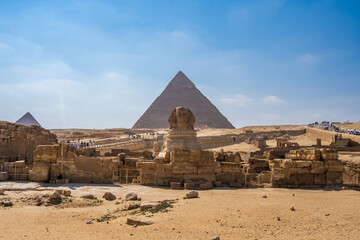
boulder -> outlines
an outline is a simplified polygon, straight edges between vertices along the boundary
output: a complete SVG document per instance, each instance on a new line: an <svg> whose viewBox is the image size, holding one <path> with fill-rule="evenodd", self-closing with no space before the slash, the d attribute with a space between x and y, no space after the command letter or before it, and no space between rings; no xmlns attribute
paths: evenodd
<svg viewBox="0 0 360 240"><path fill-rule="evenodd" d="M197 198L199 195L197 191L192 190L192 191L187 192L186 194L186 198Z"/></svg>
<svg viewBox="0 0 360 240"><path fill-rule="evenodd" d="M116 200L116 196L110 192L106 192L103 196L103 198L105 198L107 200L111 201Z"/></svg>
<svg viewBox="0 0 360 240"><path fill-rule="evenodd" d="M131 201L138 200L138 198L137 193L133 192L129 192L125 197L125 201Z"/></svg>
<svg viewBox="0 0 360 240"><path fill-rule="evenodd" d="M146 225L150 225L154 223L149 219L144 217L129 217L128 216L126 224L127 223L129 225L137 226Z"/></svg>
<svg viewBox="0 0 360 240"><path fill-rule="evenodd" d="M86 195L82 195L81 198L88 199L95 199L95 198L93 194L84 194Z"/></svg>
<svg viewBox="0 0 360 240"><path fill-rule="evenodd" d="M149 208L153 208L160 204L160 201L149 201L141 203L140 208L140 210L144 210Z"/></svg>
<svg viewBox="0 0 360 240"><path fill-rule="evenodd" d="M61 195L57 192L55 192L49 196L50 203L51 202L60 202L62 199Z"/></svg>

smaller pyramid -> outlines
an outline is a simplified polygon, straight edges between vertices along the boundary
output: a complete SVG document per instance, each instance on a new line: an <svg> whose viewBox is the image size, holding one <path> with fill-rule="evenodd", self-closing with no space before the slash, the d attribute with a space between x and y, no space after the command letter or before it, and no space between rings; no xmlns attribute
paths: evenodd
<svg viewBox="0 0 360 240"><path fill-rule="evenodd" d="M27 112L27 113L20 118L20 119L15 122L16 124L20 124L28 126L35 125L40 126L41 128L41 126L38 122L31 114L32 113Z"/></svg>

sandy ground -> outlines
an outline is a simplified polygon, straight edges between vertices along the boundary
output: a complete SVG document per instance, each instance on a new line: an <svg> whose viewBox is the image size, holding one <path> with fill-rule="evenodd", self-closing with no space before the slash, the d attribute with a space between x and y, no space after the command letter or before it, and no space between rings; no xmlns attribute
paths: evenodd
<svg viewBox="0 0 360 240"><path fill-rule="evenodd" d="M222 239L360 239L360 192L353 190L338 190L260 189L232 189L220 188L204 191L199 191L199 198L193 199L183 199L187 190L172 190L165 188L158 188L135 185L92 185L70 184L62 186L72 190L73 201L91 201L78 198L85 193L92 193L100 199L104 192L111 191L118 197L124 197L129 190L136 191L142 197L142 201L155 200L178 199L169 212L155 213L149 218L155 223L148 226L133 227L126 224L126 219L129 215L129 211L118 211L124 207L120 200L110 201L105 201L100 205L89 206L79 204L75 205L41 206L29 205L20 199L50 193L55 186L47 185L40 186L35 183L25 183L1 182L0 188L23 190L30 189L26 191L7 191L0 198L10 198L14 202L14 207L0 207L0 239L167 239L210 239L214 236L218 236ZM96 219L109 213L118 218L98 223ZM88 220L93 220L93 224L86 224ZM293 206L295 211L289 210Z"/></svg>

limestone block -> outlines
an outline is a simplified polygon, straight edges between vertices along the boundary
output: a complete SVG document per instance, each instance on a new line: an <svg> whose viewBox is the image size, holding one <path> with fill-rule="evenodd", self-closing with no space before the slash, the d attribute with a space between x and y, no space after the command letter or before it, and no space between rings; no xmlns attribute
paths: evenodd
<svg viewBox="0 0 360 240"><path fill-rule="evenodd" d="M321 174L325 172L325 166L324 162L320 161L312 161L311 164L311 168L310 172L312 173Z"/></svg>
<svg viewBox="0 0 360 240"><path fill-rule="evenodd" d="M198 174L206 174L221 173L222 171L220 162L198 162L197 165L198 170Z"/></svg>
<svg viewBox="0 0 360 240"><path fill-rule="evenodd" d="M173 162L190 162L191 151L187 150L180 150L176 149L176 150L170 152L170 161Z"/></svg>
<svg viewBox="0 0 360 240"><path fill-rule="evenodd" d="M342 184L343 180L342 182L342 172L326 172L326 184L329 185L335 185Z"/></svg>
<svg viewBox="0 0 360 240"><path fill-rule="evenodd" d="M210 182L206 182L208 183L203 183L199 185L200 189L203 190L208 190L213 188L213 184Z"/></svg>
<svg viewBox="0 0 360 240"><path fill-rule="evenodd" d="M21 181L27 181L28 179L28 174L19 174L19 178L17 178Z"/></svg>
<svg viewBox="0 0 360 240"><path fill-rule="evenodd" d="M55 163L58 158L58 153L59 145L40 145L36 147L36 148L33 155L34 162L38 162Z"/></svg>
<svg viewBox="0 0 360 240"><path fill-rule="evenodd" d="M321 149L320 152L321 152L321 156L322 160L338 160L338 154L337 150L333 149Z"/></svg>
<svg viewBox="0 0 360 240"><path fill-rule="evenodd" d="M245 174L245 177L247 182L252 181L258 181L260 176L260 173L249 173Z"/></svg>
<svg viewBox="0 0 360 240"><path fill-rule="evenodd" d="M182 187L181 186L181 182L170 182L170 188L173 189L181 189Z"/></svg>
<svg viewBox="0 0 360 240"><path fill-rule="evenodd" d="M326 185L326 174L322 173L323 174L313 174L314 180L314 184L317 185Z"/></svg>
<svg viewBox="0 0 360 240"><path fill-rule="evenodd" d="M241 183L237 182L230 182L229 185L230 187L235 188L239 188L243 187Z"/></svg>
<svg viewBox="0 0 360 240"><path fill-rule="evenodd" d="M45 162L35 162L34 167L30 172L29 170L29 181L42 182L47 182L49 181L50 171L50 164Z"/></svg>
<svg viewBox="0 0 360 240"><path fill-rule="evenodd" d="M201 162L213 162L215 161L213 152L209 151L201 151ZM198 160L197 162L199 162Z"/></svg>
<svg viewBox="0 0 360 240"><path fill-rule="evenodd" d="M9 178L8 172L0 172L0 181L7 181Z"/></svg>
<svg viewBox="0 0 360 240"><path fill-rule="evenodd" d="M270 171L264 171L260 173L260 183L269 183L271 182L271 178L272 172Z"/></svg>
<svg viewBox="0 0 360 240"><path fill-rule="evenodd" d="M288 160L284 160L280 163L280 167L283 168L295 168L297 167L297 163L296 161Z"/></svg>
<svg viewBox="0 0 360 240"><path fill-rule="evenodd" d="M184 188L188 190L192 190L195 189L195 183L184 183Z"/></svg>
<svg viewBox="0 0 360 240"><path fill-rule="evenodd" d="M216 178L215 174L185 174L183 175L185 183L193 183L198 184L206 182L212 182L216 180Z"/></svg>
<svg viewBox="0 0 360 240"><path fill-rule="evenodd" d="M218 181L215 181L214 184L215 187L221 187L222 186L222 182Z"/></svg>
<svg viewBox="0 0 360 240"><path fill-rule="evenodd" d="M141 171L144 172L154 172L156 171L157 165L155 162L141 162L140 167L141 165ZM137 166L139 166L138 163Z"/></svg>
<svg viewBox="0 0 360 240"><path fill-rule="evenodd" d="M344 169L344 165L342 161L338 160L328 160L325 162L326 170L329 172L340 172L342 173Z"/></svg>
<svg viewBox="0 0 360 240"><path fill-rule="evenodd" d="M226 173L219 173L215 174L216 178L216 182L217 181L224 183L235 182L236 180L236 174L232 172L228 172Z"/></svg>
<svg viewBox="0 0 360 240"><path fill-rule="evenodd" d="M156 179L157 183L158 186L162 186L166 187L170 186L170 182L174 181L173 180L172 176L171 178L162 178Z"/></svg>
<svg viewBox="0 0 360 240"><path fill-rule="evenodd" d="M297 181L297 185L313 185L314 181L313 178L313 174L308 173L306 174L297 174L296 177Z"/></svg>
<svg viewBox="0 0 360 240"><path fill-rule="evenodd" d="M241 169L241 165L240 163L228 162L221 162L221 168L223 173L232 173L239 172Z"/></svg>
<svg viewBox="0 0 360 240"><path fill-rule="evenodd" d="M186 198L195 198L199 196L197 195L199 195L197 191L190 191L186 193Z"/></svg>
<svg viewBox="0 0 360 240"><path fill-rule="evenodd" d="M309 168L311 165L311 163L307 161L296 161L296 167L299 168Z"/></svg>
<svg viewBox="0 0 360 240"><path fill-rule="evenodd" d="M289 153L289 155L290 159L295 160L302 160L315 161L319 161L321 158L321 154L319 149L299 149L295 150L291 150Z"/></svg>
<svg viewBox="0 0 360 240"><path fill-rule="evenodd" d="M173 181L182 182L183 184L184 180L184 174L182 174L174 173L173 176Z"/></svg>
<svg viewBox="0 0 360 240"><path fill-rule="evenodd" d="M197 166L196 162L173 162L173 173L182 174L196 174L197 172Z"/></svg>
<svg viewBox="0 0 360 240"><path fill-rule="evenodd" d="M22 161L15 161L14 166L17 168L22 168L27 166L25 162L25 160L20 160Z"/></svg>

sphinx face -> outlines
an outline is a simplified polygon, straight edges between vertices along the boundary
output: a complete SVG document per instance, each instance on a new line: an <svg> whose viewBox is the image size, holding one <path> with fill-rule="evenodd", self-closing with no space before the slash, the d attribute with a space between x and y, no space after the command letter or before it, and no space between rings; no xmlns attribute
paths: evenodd
<svg viewBox="0 0 360 240"><path fill-rule="evenodd" d="M188 121L190 114L189 110L185 108L181 107L182 108L177 108L176 111L176 115L178 126L185 126Z"/></svg>

